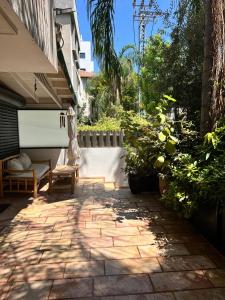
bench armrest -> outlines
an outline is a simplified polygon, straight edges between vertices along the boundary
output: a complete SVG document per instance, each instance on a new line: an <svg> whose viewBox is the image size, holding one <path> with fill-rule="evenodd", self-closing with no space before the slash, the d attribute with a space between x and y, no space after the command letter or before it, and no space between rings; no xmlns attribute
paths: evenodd
<svg viewBox="0 0 225 300"><path fill-rule="evenodd" d="M16 170L4 169L4 173L8 173L10 177L11 175L12 179L14 177L15 178L19 178L15 176L15 177L13 176L13 172L14 174L16 173L18 174L19 173L21 174L31 172L33 175L34 180L36 177L37 179L36 173L37 172L33 169L20 170ZM12 175L9 174L11 173Z"/></svg>

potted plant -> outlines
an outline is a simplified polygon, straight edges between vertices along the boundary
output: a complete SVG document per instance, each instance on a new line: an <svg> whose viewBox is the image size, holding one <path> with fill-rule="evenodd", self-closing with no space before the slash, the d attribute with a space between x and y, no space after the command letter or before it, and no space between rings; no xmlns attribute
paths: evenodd
<svg viewBox="0 0 225 300"><path fill-rule="evenodd" d="M172 124L173 123L166 114L167 109L170 101L175 101L174 99L168 96L164 96L164 99L160 100L155 108L155 112L142 118L131 112L126 112L121 125L125 133L126 165L125 171L128 176L128 181L132 192L136 193L142 191L158 191L159 187L158 172L166 172L170 163L170 157L176 150L177 139L172 134L173 129Z"/></svg>
<svg viewBox="0 0 225 300"><path fill-rule="evenodd" d="M128 146L126 146L126 163L125 172L128 176L128 181L130 189L133 194L135 194L146 191L158 191L158 179L156 170L152 167L151 161L144 155L144 151L142 152L140 147L139 151L135 151L135 150Z"/></svg>

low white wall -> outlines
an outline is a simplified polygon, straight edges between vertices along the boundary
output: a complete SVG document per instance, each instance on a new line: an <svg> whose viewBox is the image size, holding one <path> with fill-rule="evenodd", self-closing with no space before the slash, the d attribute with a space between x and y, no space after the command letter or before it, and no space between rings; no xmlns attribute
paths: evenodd
<svg viewBox="0 0 225 300"><path fill-rule="evenodd" d="M108 148L81 148L81 157L79 161L80 167L80 177L104 177L107 182L115 182L119 186L127 186L127 180L126 176L122 170L125 166L124 158L120 158L124 155L124 149L120 147L112 147ZM66 164L67 160L67 149L55 149L50 148L46 149L21 149L21 152L26 152L34 160L51 159L53 167L62 164Z"/></svg>

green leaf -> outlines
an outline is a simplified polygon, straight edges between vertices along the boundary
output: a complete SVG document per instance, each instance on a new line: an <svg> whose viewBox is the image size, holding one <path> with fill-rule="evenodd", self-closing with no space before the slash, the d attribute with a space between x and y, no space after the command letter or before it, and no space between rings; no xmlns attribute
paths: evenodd
<svg viewBox="0 0 225 300"><path fill-rule="evenodd" d="M165 123L166 119L166 116L163 114L161 113L157 115L157 117L158 121L162 124Z"/></svg>
<svg viewBox="0 0 225 300"><path fill-rule="evenodd" d="M171 140L172 140L176 143L178 143L178 139L175 137L170 135Z"/></svg>
<svg viewBox="0 0 225 300"><path fill-rule="evenodd" d="M171 133L169 128L168 127L164 128L163 133L163 134L167 136L171 134L169 133Z"/></svg>
<svg viewBox="0 0 225 300"><path fill-rule="evenodd" d="M168 100L173 101L171 102L175 102L177 101L173 98L167 95L164 95L162 96Z"/></svg>
<svg viewBox="0 0 225 300"><path fill-rule="evenodd" d="M166 137L161 131L158 135L159 140L162 142L164 142L166 139Z"/></svg>
<svg viewBox="0 0 225 300"><path fill-rule="evenodd" d="M154 167L157 168L161 168L165 161L165 158L163 156L159 156L156 160L154 164Z"/></svg>
<svg viewBox="0 0 225 300"><path fill-rule="evenodd" d="M171 154L175 153L176 149L175 145L177 144L172 140L168 140L166 143L166 147L165 145L166 151L170 154Z"/></svg>

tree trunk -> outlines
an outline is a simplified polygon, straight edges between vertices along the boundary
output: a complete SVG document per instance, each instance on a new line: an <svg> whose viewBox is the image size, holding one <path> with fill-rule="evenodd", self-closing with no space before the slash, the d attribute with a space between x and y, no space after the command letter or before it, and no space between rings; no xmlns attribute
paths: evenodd
<svg viewBox="0 0 225 300"><path fill-rule="evenodd" d="M217 122L225 114L224 91L225 83L224 85L225 76L224 69L225 65L224 60L225 43L224 28L225 27L224 20L224 14L225 0L204 0L205 20L204 54L203 74L202 81L202 96L201 119L201 136L215 129Z"/></svg>

